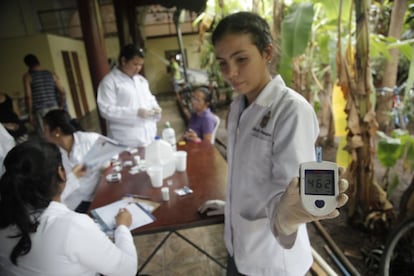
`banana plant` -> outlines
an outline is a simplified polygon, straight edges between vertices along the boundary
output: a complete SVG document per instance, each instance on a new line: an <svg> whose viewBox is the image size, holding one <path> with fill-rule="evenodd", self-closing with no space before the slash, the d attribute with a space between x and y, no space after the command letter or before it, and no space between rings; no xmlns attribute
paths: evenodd
<svg viewBox="0 0 414 276"><path fill-rule="evenodd" d="M376 131L379 138L377 149L377 156L380 163L386 169L382 181L381 186L386 190L388 199L392 197L393 193L400 183L399 173L394 171L393 175L389 175L399 162L403 162L403 168L404 172L413 172L414 168L414 136L412 136L405 130L396 129L392 131L390 136L381 131Z"/></svg>

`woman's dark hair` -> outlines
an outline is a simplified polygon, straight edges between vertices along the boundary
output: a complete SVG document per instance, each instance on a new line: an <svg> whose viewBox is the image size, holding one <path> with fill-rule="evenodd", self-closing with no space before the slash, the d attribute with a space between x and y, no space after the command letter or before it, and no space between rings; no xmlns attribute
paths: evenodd
<svg viewBox="0 0 414 276"><path fill-rule="evenodd" d="M18 239L16 245L13 249L10 256L11 262L17 265L17 258L26 254L31 250L31 243L30 234L36 232L39 222L39 217L45 208L47 208L53 197L59 193L61 184L63 180L58 176L58 168L62 165L61 154L57 146L40 139L35 139L20 144L11 149L4 160L5 172L0 180L0 229L15 225L18 230L15 235L10 236L10 238Z"/></svg>
<svg viewBox="0 0 414 276"><path fill-rule="evenodd" d="M69 114L65 110L61 109L50 110L43 118L43 121L49 126L49 130L52 131L57 128L59 127L61 129L62 133L67 135L72 134L77 131L83 131L82 127L76 119L72 119Z"/></svg>
<svg viewBox="0 0 414 276"><path fill-rule="evenodd" d="M118 60L119 64L121 64L121 60L123 56L127 61L128 61L137 56L141 58L144 58L145 56L143 49L137 47L133 44L129 44L127 45L126 45L121 49Z"/></svg>
<svg viewBox="0 0 414 276"><path fill-rule="evenodd" d="M215 45L218 40L222 39L225 35L232 34L250 34L253 43L258 49L262 54L266 47L273 41L269 25L265 20L258 15L250 12L239 12L227 16L222 19L218 24L213 32L212 37L212 44Z"/></svg>
<svg viewBox="0 0 414 276"><path fill-rule="evenodd" d="M38 59L35 55L31 54L27 54L24 58L24 63L30 68L31 68L40 64L39 60Z"/></svg>

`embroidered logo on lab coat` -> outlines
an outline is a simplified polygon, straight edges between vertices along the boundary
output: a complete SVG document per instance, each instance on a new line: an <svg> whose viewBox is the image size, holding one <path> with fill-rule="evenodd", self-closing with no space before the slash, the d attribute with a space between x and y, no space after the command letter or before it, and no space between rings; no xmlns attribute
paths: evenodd
<svg viewBox="0 0 414 276"><path fill-rule="evenodd" d="M271 111L269 110L261 119L259 122L259 126L257 126L253 127L252 132L253 130L252 135L262 140L271 140L271 134L266 128L269 122L271 115Z"/></svg>
<svg viewBox="0 0 414 276"><path fill-rule="evenodd" d="M265 128L267 125L269 121L271 112L269 110L263 117L260 123L260 127L263 128Z"/></svg>

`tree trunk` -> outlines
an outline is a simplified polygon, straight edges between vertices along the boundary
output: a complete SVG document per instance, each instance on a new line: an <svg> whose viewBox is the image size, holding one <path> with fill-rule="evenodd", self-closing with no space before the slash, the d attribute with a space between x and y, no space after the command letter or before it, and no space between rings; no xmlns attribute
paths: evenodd
<svg viewBox="0 0 414 276"><path fill-rule="evenodd" d="M333 109L332 102L333 90L332 75L330 70L326 70L323 77L324 81L323 88L324 86L325 101L323 104L321 100L321 102L323 106L322 109L327 128L327 134L325 142L326 147L327 146L334 146L335 144L335 123L333 115Z"/></svg>
<svg viewBox="0 0 414 276"><path fill-rule="evenodd" d="M393 92L388 92L383 95L377 97L376 117L379 125L380 130L388 133L390 130L390 120L388 115L391 111L393 102L392 101ZM388 37L392 37L400 40L403 25L404 21L404 15L407 9L407 0L399 0L394 2L393 7L391 15L390 25L388 35ZM384 69L384 73L382 81L382 87L393 88L396 84L397 75L399 58L399 50L396 48L394 48L389 50L391 57L386 61Z"/></svg>
<svg viewBox="0 0 414 276"><path fill-rule="evenodd" d="M376 182L374 176L374 167L372 159L373 150L373 137L377 128L373 107L370 101L370 94L373 93L371 73L369 65L369 29L368 24L370 0L355 0L356 34L355 56L347 55L344 57L341 50L341 41L339 36L338 41L338 70L339 82L347 100L346 108L348 133L347 134L347 143L346 147L352 157L352 161L348 169L348 179L351 185L350 190L349 214L351 221L356 222L364 221L371 210L378 210L382 211L389 210L393 206L386 200L385 193L382 189ZM352 49L348 49L346 53L351 53Z"/></svg>

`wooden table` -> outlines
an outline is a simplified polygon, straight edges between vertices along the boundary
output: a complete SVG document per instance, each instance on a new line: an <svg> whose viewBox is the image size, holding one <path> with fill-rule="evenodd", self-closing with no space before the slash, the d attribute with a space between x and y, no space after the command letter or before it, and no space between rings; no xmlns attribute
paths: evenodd
<svg viewBox="0 0 414 276"><path fill-rule="evenodd" d="M177 150L183 150L187 152L187 170L184 172L175 172L171 177L164 179L163 187L170 187L170 201L162 201L161 192L161 188L153 188L146 172L141 172L132 176L129 172L129 167L122 170L122 180L119 182L107 182L105 177L108 173L112 172L110 167L106 170L99 184L93 201L90 207L90 210L110 203L119 200L127 193L147 196L153 201L159 202L160 206L152 213L156 218L155 222L138 228L132 231L134 235L151 233L163 231L174 231L179 229L214 224L223 222L224 216L214 216L210 217L199 214L198 209L201 204L210 199L221 199L225 201L227 169L227 164L221 154L214 146L207 142L189 143L183 146L178 146ZM182 187L187 186L194 191L192 194L181 196L177 195L174 190ZM126 152L121 154L120 159L124 161L133 159L133 156ZM144 149L139 149L139 155L144 157ZM168 186L169 179L172 180L172 185Z"/></svg>
<svg viewBox="0 0 414 276"><path fill-rule="evenodd" d="M133 175L128 172L129 168L127 167L122 170L122 180L119 182L107 182L105 176L112 172L112 167L106 169L96 191L95 197L90 206L90 210L94 209L121 199L126 193L147 196L153 201L159 202L160 206L154 210L153 215L157 218L154 222L138 228L132 231L133 235L147 234L164 231L169 232L159 244L155 247L153 251L145 261L141 263L137 275L141 272L169 237L174 233L189 243L212 260L225 269L223 264L177 231L180 229L220 223L224 222L224 215L209 217L205 215L201 215L198 211L199 206L207 200L212 199L220 199L225 200L227 171L227 163L215 146L208 142L203 142L199 143L188 143L183 146L178 146L176 150L183 150L187 152L187 168L185 172L176 172L170 177L163 180L163 187L170 187L170 201L162 201L161 188L153 188L149 177L146 172L141 172ZM193 193L182 196L177 195L173 190L187 186L194 191ZM124 162L128 160L133 160L133 155L127 152L120 154L120 159ZM142 158L145 154L144 149L139 149L138 153ZM171 186L167 184L172 181Z"/></svg>

